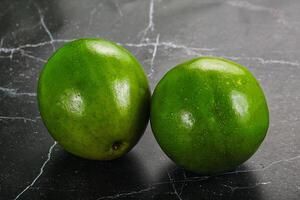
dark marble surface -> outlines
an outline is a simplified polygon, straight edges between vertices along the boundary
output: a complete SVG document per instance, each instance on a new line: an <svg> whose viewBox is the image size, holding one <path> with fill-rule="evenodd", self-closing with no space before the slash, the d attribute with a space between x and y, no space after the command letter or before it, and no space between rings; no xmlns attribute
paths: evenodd
<svg viewBox="0 0 300 200"><path fill-rule="evenodd" d="M88 0L46 0L26 1L0 0L0 199L130 199L228 199L283 200L300 199L300 60L300 2L296 0L223 0ZM45 62L52 52L66 42L81 37L100 37L115 41L129 49L141 62L149 76L152 89L167 70L184 60L203 55L224 56L247 66L259 80L267 96L271 115L271 122L267 137L257 153L247 162L233 171L216 176L206 177L193 174L177 167L165 156L156 143L149 127L136 147L123 158L109 162L90 161L75 157L64 151L49 135L40 118L36 102L36 88L38 76Z"/></svg>

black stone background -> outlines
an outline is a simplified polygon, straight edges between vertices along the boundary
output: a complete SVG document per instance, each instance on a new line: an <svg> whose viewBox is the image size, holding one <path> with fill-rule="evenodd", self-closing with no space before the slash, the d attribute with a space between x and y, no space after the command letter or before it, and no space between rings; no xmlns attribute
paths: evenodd
<svg viewBox="0 0 300 200"><path fill-rule="evenodd" d="M137 0L36 0L28 1L0 0L0 199L180 199L230 199L281 200L300 199L300 124L299 120L300 102L300 40L300 1L296 0ZM257 153L244 164L231 172L210 177L196 175L179 168L166 157L155 141L149 126L137 146L123 158L109 162L89 161L72 156L55 143L46 130L39 116L36 99L37 78L45 62L52 52L66 42L80 37L100 37L115 41L127 48L139 59L149 77L152 90L167 70L179 63L197 56L207 55L220 56L231 59L248 67L258 79L264 89L269 103L271 122L267 137Z"/></svg>

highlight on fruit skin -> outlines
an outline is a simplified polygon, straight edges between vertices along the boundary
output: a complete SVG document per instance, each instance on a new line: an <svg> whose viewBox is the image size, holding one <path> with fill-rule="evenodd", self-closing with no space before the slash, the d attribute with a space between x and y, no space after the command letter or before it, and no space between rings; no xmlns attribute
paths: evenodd
<svg viewBox="0 0 300 200"><path fill-rule="evenodd" d="M99 160L111 160L120 157L130 150L138 141L142 135L147 125L149 119L150 101L150 91L147 78L142 67L133 55L124 48L112 42L102 39L87 38L77 40L67 43L53 54L45 65L40 75L38 85L38 102L41 115L44 123L52 137L67 151L83 158Z"/></svg>
<svg viewBox="0 0 300 200"><path fill-rule="evenodd" d="M269 112L265 96L261 87L255 78L248 69L237 63L222 58L210 57L201 57L183 63L178 65L166 73L156 87L152 96L150 118L152 130L157 141L164 152L176 163L180 166L188 170L201 174L213 174L222 172L233 169L247 160L256 152L266 135L269 124Z"/></svg>

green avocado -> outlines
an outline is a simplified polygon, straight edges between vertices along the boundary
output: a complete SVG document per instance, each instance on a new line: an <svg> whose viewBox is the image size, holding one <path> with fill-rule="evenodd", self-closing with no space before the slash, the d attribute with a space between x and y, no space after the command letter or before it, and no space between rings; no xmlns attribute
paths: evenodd
<svg viewBox="0 0 300 200"><path fill-rule="evenodd" d="M164 152L177 164L191 171L202 174L213 174L218 173L232 169L241 164L251 157L256 151L266 136L269 124L269 114L265 96L255 77L244 67L236 63L222 58L208 57L200 57L181 64L175 67L166 74L160 81L155 89L152 97L150 119L152 129L155 137Z"/></svg>
<svg viewBox="0 0 300 200"><path fill-rule="evenodd" d="M151 97L147 78L139 62L124 48L112 42L100 39L79 39L66 44L61 48L49 59L40 75L38 85L38 102L41 115L45 125L52 136L64 149L73 154L83 158L99 160L109 160L117 158L129 151L138 141L142 135L149 120L150 102Z"/></svg>

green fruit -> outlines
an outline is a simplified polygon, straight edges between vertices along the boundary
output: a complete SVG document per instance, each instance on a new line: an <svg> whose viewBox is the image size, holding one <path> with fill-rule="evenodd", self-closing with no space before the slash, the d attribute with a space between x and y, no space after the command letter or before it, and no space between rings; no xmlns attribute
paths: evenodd
<svg viewBox="0 0 300 200"><path fill-rule="evenodd" d="M268 128L269 120L268 108L264 94L258 83L251 73L244 67L227 59L208 57L204 57L191 60L175 67L164 76L156 87L152 98L150 118L152 129L155 137L163 150L174 162L183 167L194 172L202 174L213 174L231 169L243 163L253 155L260 145L265 137Z"/></svg>
<svg viewBox="0 0 300 200"><path fill-rule="evenodd" d="M138 62L127 50L116 44L105 40L97 39L80 39L66 44L61 48L49 59L40 76L38 86L38 99L40 112L43 120L48 130L55 140L66 150L73 154L87 159L106 160L110 160L119 157L127 152L136 144L143 133L148 122L150 106L150 92L147 79L141 66Z"/></svg>

